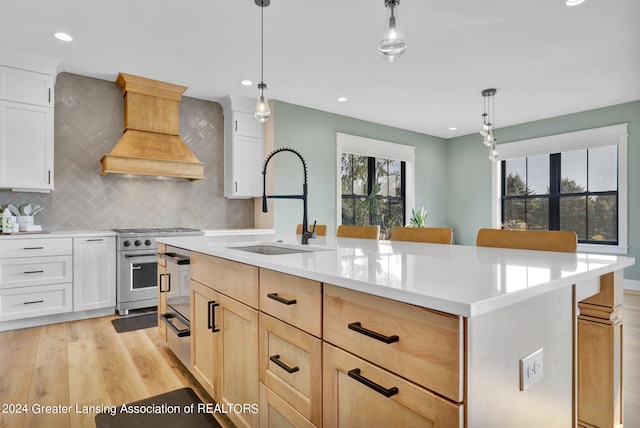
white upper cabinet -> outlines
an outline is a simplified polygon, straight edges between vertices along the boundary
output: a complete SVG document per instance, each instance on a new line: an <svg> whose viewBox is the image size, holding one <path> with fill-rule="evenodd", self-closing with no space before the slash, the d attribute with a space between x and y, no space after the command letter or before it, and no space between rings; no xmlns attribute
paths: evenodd
<svg viewBox="0 0 640 428"><path fill-rule="evenodd" d="M10 101L47 107L53 107L54 76L4 66L0 66L0 80L1 84L0 91L0 99Z"/></svg>
<svg viewBox="0 0 640 428"><path fill-rule="evenodd" d="M225 198L247 198L258 197L262 195L262 169L264 158L264 125L255 119L252 111L253 105L251 101L234 99L227 97L221 102L223 108L225 129L224 134L224 146Z"/></svg>
<svg viewBox="0 0 640 428"><path fill-rule="evenodd" d="M0 154L0 188L21 191L47 192L53 190L54 138L54 86L57 63L52 59L19 52L8 52L4 49L0 49Z"/></svg>

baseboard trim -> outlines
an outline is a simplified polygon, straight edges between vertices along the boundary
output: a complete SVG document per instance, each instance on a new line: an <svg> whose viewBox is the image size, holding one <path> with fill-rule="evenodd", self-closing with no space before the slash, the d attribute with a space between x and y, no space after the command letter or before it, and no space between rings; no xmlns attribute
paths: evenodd
<svg viewBox="0 0 640 428"><path fill-rule="evenodd" d="M640 291L640 281L636 280L624 279L623 286L624 290L631 290Z"/></svg>

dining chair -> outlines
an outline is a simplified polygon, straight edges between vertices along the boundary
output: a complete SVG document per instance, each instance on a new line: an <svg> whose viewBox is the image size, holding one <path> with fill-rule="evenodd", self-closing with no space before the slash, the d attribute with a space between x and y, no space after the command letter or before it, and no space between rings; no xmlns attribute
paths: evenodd
<svg viewBox="0 0 640 428"><path fill-rule="evenodd" d="M336 234L337 237L364 238L362 239L378 239L380 232L380 226L378 225L357 226L353 225L339 225Z"/></svg>
<svg viewBox="0 0 640 428"><path fill-rule="evenodd" d="M407 227L398 226L393 228L391 234L391 241L404 241L429 243L446 244L452 244L453 234L453 229L445 227L443 228L408 227Z"/></svg>
<svg viewBox="0 0 640 428"><path fill-rule="evenodd" d="M510 230L481 228L477 235L476 245L484 247L508 248L560 252L575 253L577 249L577 236L575 232L571 231Z"/></svg>
<svg viewBox="0 0 640 428"><path fill-rule="evenodd" d="M319 236L326 236L326 225L320 225L316 224L315 229L316 235ZM302 233L302 224L298 224L296 230L296 234L301 235ZM310 230L313 230L313 225L309 225Z"/></svg>

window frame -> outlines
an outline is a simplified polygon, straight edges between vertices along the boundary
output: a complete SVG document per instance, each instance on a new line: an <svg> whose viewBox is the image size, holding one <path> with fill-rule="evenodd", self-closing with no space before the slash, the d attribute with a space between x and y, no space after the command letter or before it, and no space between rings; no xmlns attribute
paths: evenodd
<svg viewBox="0 0 640 428"><path fill-rule="evenodd" d="M342 179L341 162L343 153L386 159L401 161L405 163L405 181L404 185L405 199L405 218L411 218L411 211L414 207L415 201L415 147L411 146L346 134L336 132L336 225L342 225Z"/></svg>
<svg viewBox="0 0 640 428"><path fill-rule="evenodd" d="M614 125L584 130L501 144L499 146L500 161L492 163L492 224L493 228L499 228L501 224L502 192L501 171L502 160L506 160L531 156L616 145L618 146L618 245L605 244L578 243L578 251L587 252L628 254L628 123Z"/></svg>

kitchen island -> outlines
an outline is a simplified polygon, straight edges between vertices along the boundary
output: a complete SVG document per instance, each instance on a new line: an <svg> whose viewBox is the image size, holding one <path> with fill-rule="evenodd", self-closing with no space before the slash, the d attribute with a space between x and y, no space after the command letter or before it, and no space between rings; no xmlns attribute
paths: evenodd
<svg viewBox="0 0 640 428"><path fill-rule="evenodd" d="M250 364L250 377L243 373L241 381L249 384L248 397L260 397L260 414L234 420L239 425L276 426L279 418L310 426L353 426L393 415L392 423L443 426L493 427L614 426L622 425L621 340L622 269L635 263L633 258L579 253L575 254L325 237L313 239L308 247L299 245L299 235L273 235L163 238L158 241L192 251L192 350L198 347L197 290L217 289L203 320L218 331L233 321L214 309L224 298L239 306L236 314L248 308L243 329L234 329L250 341L260 339L258 345L241 348L245 354L261 351L255 361L243 355L243 364ZM309 375L305 385L296 386L296 381L274 379L286 358L271 351L278 347L273 331L291 330L291 335L303 334L297 342L306 358L299 371ZM304 305L303 299L290 297L303 289L321 313L315 327L302 321L317 318L312 308L297 315L288 312ZM238 358L213 345L211 359ZM364 393L351 388L364 384ZM342 368L353 360L353 369ZM321 381L321 392L313 389ZM238 283L233 272L244 279Z"/></svg>

